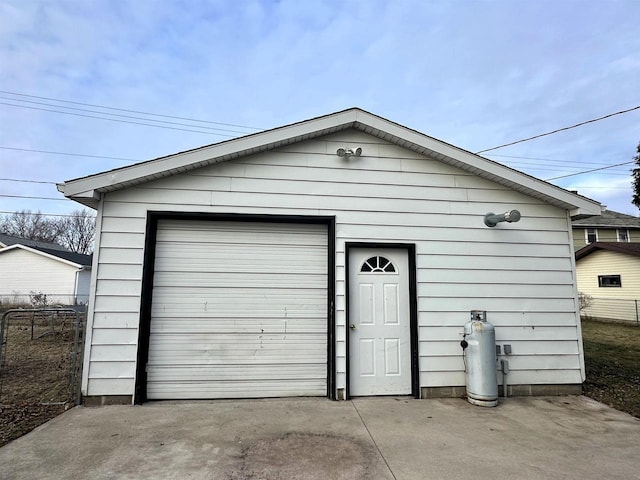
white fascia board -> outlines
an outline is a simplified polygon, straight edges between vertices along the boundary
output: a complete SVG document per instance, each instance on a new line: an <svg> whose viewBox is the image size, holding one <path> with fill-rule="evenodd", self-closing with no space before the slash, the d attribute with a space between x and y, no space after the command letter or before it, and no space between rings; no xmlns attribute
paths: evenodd
<svg viewBox="0 0 640 480"><path fill-rule="evenodd" d="M316 137L351 127L393 142L444 162L568 210L573 215L600 215L602 208L598 202L572 193L564 189L441 141L358 108L353 108L343 111L262 132L129 166L66 182L57 187L65 195L93 208L98 204L99 192L108 192L182 172Z"/></svg>
<svg viewBox="0 0 640 480"><path fill-rule="evenodd" d="M21 244L14 244L4 248L0 248L0 254L16 249L20 249L51 259L55 260L81 270L83 269L83 266L74 262L43 252Z"/></svg>
<svg viewBox="0 0 640 480"><path fill-rule="evenodd" d="M427 136L421 133L361 111L360 117L368 125L384 134L390 135L396 138L407 147L428 155L430 150L432 156L443 162L470 172L527 194L556 204L570 210L571 215L600 215L602 210L601 203L572 193L564 189L454 146ZM412 143L413 147L405 144Z"/></svg>
<svg viewBox="0 0 640 480"><path fill-rule="evenodd" d="M97 210L100 198L100 193L95 190L84 191L76 193L72 196L66 193L67 185L64 183L60 183L56 185L59 192L63 193L67 197L92 209Z"/></svg>
<svg viewBox="0 0 640 480"><path fill-rule="evenodd" d="M275 148L281 145L292 143L324 134L329 130L351 123L355 120L354 112L349 110L343 112L262 132L172 155L152 160L78 179L67 181L58 187L66 197L86 196L95 196L97 191L111 191L131 185L149 181L246 155Z"/></svg>

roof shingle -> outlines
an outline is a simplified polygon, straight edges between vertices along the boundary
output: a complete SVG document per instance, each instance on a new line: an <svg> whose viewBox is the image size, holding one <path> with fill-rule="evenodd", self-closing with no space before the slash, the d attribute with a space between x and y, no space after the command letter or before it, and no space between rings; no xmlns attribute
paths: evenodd
<svg viewBox="0 0 640 480"><path fill-rule="evenodd" d="M572 225L575 227L610 227L617 228L621 227L630 228L640 228L640 217L636 217L611 210L604 210L600 216L591 216L572 221Z"/></svg>

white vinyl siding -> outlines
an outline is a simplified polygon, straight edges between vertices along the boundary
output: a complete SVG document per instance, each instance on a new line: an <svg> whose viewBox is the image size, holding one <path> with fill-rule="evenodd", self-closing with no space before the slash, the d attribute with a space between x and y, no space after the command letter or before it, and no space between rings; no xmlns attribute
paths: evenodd
<svg viewBox="0 0 640 480"><path fill-rule="evenodd" d="M65 262L56 260L36 253L18 248L0 253L0 299L29 303L31 292L46 294L48 304L61 304L70 305L74 304L76 288L76 276L80 269Z"/></svg>
<svg viewBox="0 0 640 480"><path fill-rule="evenodd" d="M488 310L488 320L496 326L497 342L512 344L510 383L582 383L582 374L572 262L571 225L566 211L451 166L357 131L347 131L106 194L104 201L102 236L99 258L94 328L136 332L147 210L259 214L336 216L336 388L346 387L345 242L416 243L417 256L420 387L464 385L463 362L459 345L460 333L471 309ZM486 227L482 219L487 212L502 212L518 208L523 219L518 223ZM335 154L337 147L362 146L362 157L340 158ZM110 378L127 377L135 369L113 364ZM93 368L89 368L89 396L100 390ZM124 278L132 288L122 293L107 281ZM114 341L112 347L122 346L124 356L130 357L126 334L121 342ZM133 394L132 387L110 393ZM90 362L99 362L92 349Z"/></svg>
<svg viewBox="0 0 640 480"><path fill-rule="evenodd" d="M296 396L324 396L327 392L327 227L322 225L174 220L160 220L158 224L149 352L147 394L148 399L221 398Z"/></svg>

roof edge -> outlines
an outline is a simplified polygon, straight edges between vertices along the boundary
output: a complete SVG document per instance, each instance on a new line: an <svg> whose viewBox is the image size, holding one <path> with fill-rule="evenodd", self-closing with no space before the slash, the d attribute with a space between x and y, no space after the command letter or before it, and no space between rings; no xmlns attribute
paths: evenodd
<svg viewBox="0 0 640 480"><path fill-rule="evenodd" d="M42 251L25 245L19 244L14 244L7 247L0 248L0 254L14 249L20 249L34 253L50 259L58 261L79 269L85 269L87 266L82 265L60 257Z"/></svg>
<svg viewBox="0 0 640 480"><path fill-rule="evenodd" d="M574 252L576 260L583 258L599 250L603 250L635 256L640 256L640 246L636 252L624 247L628 245L638 245L634 243L632 244L625 242L594 242Z"/></svg>
<svg viewBox="0 0 640 480"><path fill-rule="evenodd" d="M569 191L524 173L455 146L356 107L345 110L209 145L77 179L58 184L58 190L66 196L92 208L97 208L101 193L113 191L175 174L276 148L280 146L307 140L350 128L354 128L398 144L475 174L570 211L571 216L601 215L602 207L600 203Z"/></svg>

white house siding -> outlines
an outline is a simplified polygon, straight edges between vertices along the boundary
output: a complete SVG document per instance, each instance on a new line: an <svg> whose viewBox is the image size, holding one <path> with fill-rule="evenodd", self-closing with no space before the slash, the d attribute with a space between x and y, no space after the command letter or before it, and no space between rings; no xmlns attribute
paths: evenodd
<svg viewBox="0 0 640 480"><path fill-rule="evenodd" d="M487 310L488 320L496 326L497 342L512 344L509 384L581 383L583 375L579 345L570 225L567 212L479 177L357 131L348 131L209 167L107 194L104 199L101 240L98 255L93 341L85 388L85 395L133 394L146 214L147 210L261 214L319 215L336 216L336 389L346 388L345 242L416 243L417 259L420 387L434 387L464 385L463 363L459 343L470 309ZM486 212L501 212L515 208L524 216L520 222L487 228L482 221ZM339 158L335 149L346 146L362 146L362 157Z"/></svg>
<svg viewBox="0 0 640 480"><path fill-rule="evenodd" d="M78 272L76 282L76 303L81 304L87 305L90 293L90 289L91 269L84 269Z"/></svg>
<svg viewBox="0 0 640 480"><path fill-rule="evenodd" d="M29 251L17 248L0 253L0 298L18 301L29 304L31 292L42 293L46 295L48 304L74 304L76 281L76 273L80 269L66 263Z"/></svg>

